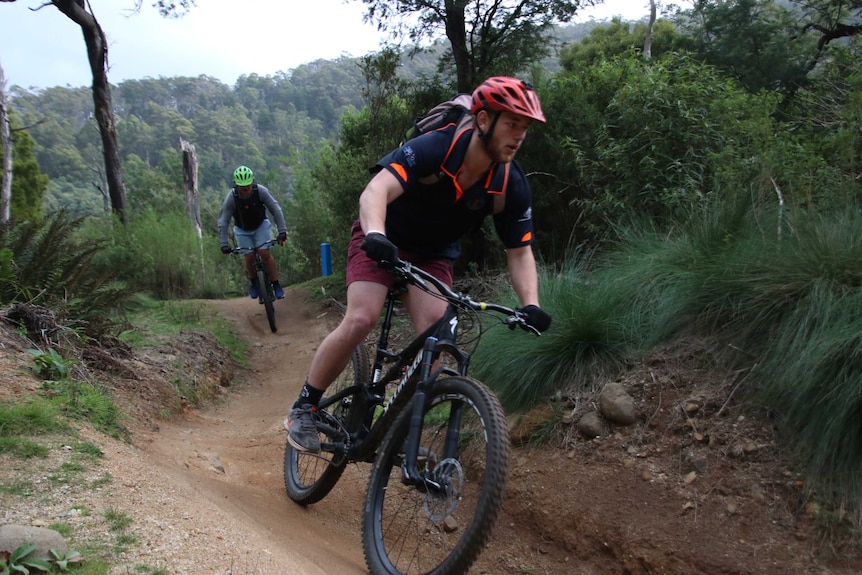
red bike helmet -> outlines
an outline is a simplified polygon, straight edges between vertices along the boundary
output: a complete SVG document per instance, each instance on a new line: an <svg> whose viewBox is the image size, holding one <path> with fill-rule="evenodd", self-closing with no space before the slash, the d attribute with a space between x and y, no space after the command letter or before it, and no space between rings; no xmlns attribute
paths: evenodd
<svg viewBox="0 0 862 575"><path fill-rule="evenodd" d="M498 76L489 78L476 88L472 95L471 113L474 115L483 109L493 112L499 112L506 111L526 117L542 123L546 123L546 119L542 111L538 97L532 87L527 82L511 77Z"/></svg>

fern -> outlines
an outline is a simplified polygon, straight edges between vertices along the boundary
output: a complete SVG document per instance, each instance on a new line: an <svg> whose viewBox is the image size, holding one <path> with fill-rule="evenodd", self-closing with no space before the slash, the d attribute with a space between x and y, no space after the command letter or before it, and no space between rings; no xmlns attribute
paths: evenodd
<svg viewBox="0 0 862 575"><path fill-rule="evenodd" d="M4 227L0 232L0 281L0 303L5 305L25 302L50 308L63 321L96 320L101 324L126 302L132 294L131 290L116 280L118 270L98 263L98 257L106 248L106 239L84 238L80 231L84 218L72 218L63 210L46 217L42 222L27 222Z"/></svg>

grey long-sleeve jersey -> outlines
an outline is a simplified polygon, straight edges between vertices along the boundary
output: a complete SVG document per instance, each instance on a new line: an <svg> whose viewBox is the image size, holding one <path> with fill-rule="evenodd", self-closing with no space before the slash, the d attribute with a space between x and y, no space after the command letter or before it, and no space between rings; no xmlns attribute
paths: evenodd
<svg viewBox="0 0 862 575"><path fill-rule="evenodd" d="M286 224L282 210L279 203L267 188L260 184L256 184L258 195L261 201L269 215L274 222L279 233L287 231ZM223 203L218 219L218 228L220 243L223 246L228 244L230 222L236 211L236 203L233 188L227 194Z"/></svg>

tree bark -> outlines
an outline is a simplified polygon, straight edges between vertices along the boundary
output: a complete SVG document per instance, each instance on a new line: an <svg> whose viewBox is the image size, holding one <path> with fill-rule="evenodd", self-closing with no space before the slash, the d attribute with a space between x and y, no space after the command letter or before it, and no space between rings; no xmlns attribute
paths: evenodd
<svg viewBox="0 0 862 575"><path fill-rule="evenodd" d="M6 96L6 84L5 75L2 66L0 66L0 144L3 150L2 172L0 180L0 224L6 224L10 220L11 212L12 160L13 146L11 136L11 129Z"/></svg>
<svg viewBox="0 0 862 575"><path fill-rule="evenodd" d="M105 35L94 15L86 11L83 0L52 0L52 4L65 15L80 26L85 40L90 68L93 78L92 90L95 116L101 136L105 166L105 174L113 212L119 217L121 223L126 224L126 195L123 168L120 161L118 140L114 120L111 87L107 77L108 47Z"/></svg>
<svg viewBox="0 0 862 575"><path fill-rule="evenodd" d="M183 163L183 179L187 211L189 217L198 237L202 238L202 229L200 215L200 206L197 173L198 175L198 164L194 145L181 138L180 143L182 151Z"/></svg>
<svg viewBox="0 0 862 575"><path fill-rule="evenodd" d="M650 14L647 32L643 50L643 55L646 60L651 60L651 47L657 12L655 0L650 0Z"/></svg>
<svg viewBox="0 0 862 575"><path fill-rule="evenodd" d="M471 58L467 44L466 31L466 3L462 0L445 0L445 32L450 44L456 66L457 91L461 93L472 93L474 80L470 64Z"/></svg>

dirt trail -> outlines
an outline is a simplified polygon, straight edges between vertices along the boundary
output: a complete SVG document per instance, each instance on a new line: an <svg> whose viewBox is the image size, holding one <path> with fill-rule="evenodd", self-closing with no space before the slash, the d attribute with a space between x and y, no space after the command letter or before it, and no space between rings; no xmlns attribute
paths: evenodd
<svg viewBox="0 0 862 575"><path fill-rule="evenodd" d="M492 539L471 572L478 575L651 575L786 575L845 575L862 572L858 548L840 548L816 531L814 516L801 507L796 478L774 444L769 426L717 409L726 401L720 377L696 360L698 349L687 346L633 366L619 380L633 394L647 423L615 430L595 442L578 439L572 426L560 426L554 443L532 448L525 444L513 450L506 501ZM303 509L289 500L283 487L282 464L285 435L281 423L306 374L313 352L339 312L309 302L292 290L276 306L279 331L271 334L261 306L246 298L212 303L250 345L252 371L243 374L244 384L220 404L157 424L160 429L136 432L134 446L106 454L113 478L128 489L118 495L125 506L130 505L146 548L128 562L166 565L172 574L354 575L367 573L361 549L361 511L369 465L351 465L333 491L320 503ZM699 397L697 412L680 409Z"/></svg>
<svg viewBox="0 0 862 575"><path fill-rule="evenodd" d="M285 436L281 422L302 384L313 352L323 335L324 322L315 320L292 293L288 292L287 299L276 303L278 332L270 332L261 306L248 299L215 302L223 316L235 325L239 335L251 343L253 370L244 376L248 383L226 403L199 411L191 411L182 418L159 424L160 431L146 434L137 441L150 463L171 479L165 482L189 487L189 496L203 498L227 514L234 527L247 531L252 541L270 555L266 573L331 574L348 575L366 573L360 539L360 517L364 483L360 470L350 468L330 497L310 508L302 508L289 500L283 487L282 464Z"/></svg>

